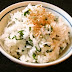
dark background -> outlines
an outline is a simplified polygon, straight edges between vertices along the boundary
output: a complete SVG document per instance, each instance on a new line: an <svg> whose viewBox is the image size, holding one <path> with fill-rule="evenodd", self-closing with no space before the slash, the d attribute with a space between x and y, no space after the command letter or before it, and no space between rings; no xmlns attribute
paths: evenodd
<svg viewBox="0 0 72 72"><path fill-rule="evenodd" d="M3 55L0 53L0 72L72 72L72 68L71 70L72 66L72 56L63 62L59 64L53 66L42 68L33 68L22 66L11 61ZM66 11L66 12L72 16L72 0L42 0L43 2L47 2L55 5L61 8ZM1 11L8 6L18 2L25 1L23 0L0 0L0 11ZM28 0L28 1L29 1L30 0ZM32 1L33 0L31 0L31 1Z"/></svg>

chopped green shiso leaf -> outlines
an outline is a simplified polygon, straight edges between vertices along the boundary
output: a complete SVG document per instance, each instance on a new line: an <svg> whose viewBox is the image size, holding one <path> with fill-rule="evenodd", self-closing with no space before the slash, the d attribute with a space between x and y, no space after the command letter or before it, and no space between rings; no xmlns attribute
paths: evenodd
<svg viewBox="0 0 72 72"><path fill-rule="evenodd" d="M47 47L45 46L50 47L51 47L51 45L46 44L43 46Z"/></svg>
<svg viewBox="0 0 72 72"><path fill-rule="evenodd" d="M34 46L33 45L33 43L28 41L26 41L26 45Z"/></svg>
<svg viewBox="0 0 72 72"><path fill-rule="evenodd" d="M51 49L50 50L46 50L47 53L54 51Z"/></svg>
<svg viewBox="0 0 72 72"><path fill-rule="evenodd" d="M53 27L51 25L51 33L53 31Z"/></svg>
<svg viewBox="0 0 72 72"><path fill-rule="evenodd" d="M61 50L63 50L63 47L60 47Z"/></svg>
<svg viewBox="0 0 72 72"><path fill-rule="evenodd" d="M39 51L38 49L35 45L36 51L41 52L41 47Z"/></svg>
<svg viewBox="0 0 72 72"><path fill-rule="evenodd" d="M21 51L24 52L24 50Z"/></svg>
<svg viewBox="0 0 72 72"><path fill-rule="evenodd" d="M32 55L35 60L36 55L34 52L33 55Z"/></svg>
<svg viewBox="0 0 72 72"><path fill-rule="evenodd" d="M70 34L70 32L67 33Z"/></svg>
<svg viewBox="0 0 72 72"><path fill-rule="evenodd" d="M19 51L18 53L17 51L17 55L20 55Z"/></svg>
<svg viewBox="0 0 72 72"><path fill-rule="evenodd" d="M17 41L17 38L15 34L12 38L13 40L15 38Z"/></svg>
<svg viewBox="0 0 72 72"><path fill-rule="evenodd" d="M24 30L21 30L17 32L20 34L20 38L22 38L24 34L23 33Z"/></svg>
<svg viewBox="0 0 72 72"><path fill-rule="evenodd" d="M11 39L9 34L8 38Z"/></svg>
<svg viewBox="0 0 72 72"><path fill-rule="evenodd" d="M32 34L33 38L35 38L34 34L33 36Z"/></svg>
<svg viewBox="0 0 72 72"><path fill-rule="evenodd" d="M56 35L56 37L59 37L59 35Z"/></svg>
<svg viewBox="0 0 72 72"><path fill-rule="evenodd" d="M29 27L29 31L31 31L31 27Z"/></svg>
<svg viewBox="0 0 72 72"><path fill-rule="evenodd" d="M10 39L22 40L23 38L23 34L24 36L23 31L25 30L21 30L17 32L20 34L20 38L18 39L16 36L15 34L11 39L9 35L8 39L9 38Z"/></svg>
<svg viewBox="0 0 72 72"><path fill-rule="evenodd" d="M32 41L29 36L29 41L33 42Z"/></svg>
<svg viewBox="0 0 72 72"><path fill-rule="evenodd" d="M24 16L25 16L30 13L30 9L28 10L25 12L24 11Z"/></svg>

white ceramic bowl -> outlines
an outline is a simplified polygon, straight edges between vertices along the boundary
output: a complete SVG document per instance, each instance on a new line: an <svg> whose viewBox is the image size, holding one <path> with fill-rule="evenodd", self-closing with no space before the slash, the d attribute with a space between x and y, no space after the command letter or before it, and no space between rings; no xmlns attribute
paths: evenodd
<svg viewBox="0 0 72 72"><path fill-rule="evenodd" d="M0 17L0 35L1 35L7 23L8 19L8 15L11 13L13 13L17 11L18 10L22 10L23 9L30 3L33 5L42 4L44 8L45 7L48 11L50 11L55 14L62 17L64 20L65 22L66 20L66 22L70 28L71 30L71 35L70 33L71 39L71 43L65 51L61 57L60 57L56 60L52 62L48 63L40 64L32 63L22 62L19 60L13 57L4 51L2 47L0 47L0 49L1 53L11 60L22 65L24 65L34 67L42 67L54 65L59 63L65 60L69 57L71 56L72 52L72 20L70 15L63 10L58 7L48 3L37 1L23 1L25 2L20 2L12 5L6 8L2 11L1 10Z"/></svg>

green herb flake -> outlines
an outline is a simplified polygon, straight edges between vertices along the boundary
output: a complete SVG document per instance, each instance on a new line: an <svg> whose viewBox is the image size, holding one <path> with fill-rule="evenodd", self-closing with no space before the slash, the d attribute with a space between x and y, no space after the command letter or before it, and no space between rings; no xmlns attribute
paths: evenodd
<svg viewBox="0 0 72 72"><path fill-rule="evenodd" d="M50 49L49 52L52 52L53 50L54 49Z"/></svg>
<svg viewBox="0 0 72 72"><path fill-rule="evenodd" d="M52 49L48 50L45 51L48 53L53 51L53 49Z"/></svg>
<svg viewBox="0 0 72 72"><path fill-rule="evenodd" d="M41 51L41 47L39 51L40 53Z"/></svg>
<svg viewBox="0 0 72 72"><path fill-rule="evenodd" d="M45 20L48 20L46 17Z"/></svg>
<svg viewBox="0 0 72 72"><path fill-rule="evenodd" d="M21 51L24 52L24 50Z"/></svg>
<svg viewBox="0 0 72 72"><path fill-rule="evenodd" d="M18 47L18 49L19 49L19 48Z"/></svg>
<svg viewBox="0 0 72 72"><path fill-rule="evenodd" d="M46 25L48 24L45 24L44 28L46 28Z"/></svg>
<svg viewBox="0 0 72 72"><path fill-rule="evenodd" d="M17 32L22 36L24 35L23 32L25 30L21 30Z"/></svg>
<svg viewBox="0 0 72 72"><path fill-rule="evenodd" d="M20 39L17 40L22 40L23 38L23 34L24 36L23 31L25 30L21 30L17 32L20 34Z"/></svg>
<svg viewBox="0 0 72 72"><path fill-rule="evenodd" d="M56 35L56 37L59 37L59 35Z"/></svg>
<svg viewBox="0 0 72 72"><path fill-rule="evenodd" d="M16 20L18 19L16 18L15 18Z"/></svg>
<svg viewBox="0 0 72 72"><path fill-rule="evenodd" d="M53 27L51 25L51 33L53 31Z"/></svg>
<svg viewBox="0 0 72 72"><path fill-rule="evenodd" d="M36 55L34 52L33 55L32 55L35 60Z"/></svg>
<svg viewBox="0 0 72 72"><path fill-rule="evenodd" d="M33 43L31 42L26 41L26 45L34 46L33 45Z"/></svg>
<svg viewBox="0 0 72 72"><path fill-rule="evenodd" d="M9 35L8 37L10 39L11 39Z"/></svg>
<svg viewBox="0 0 72 72"><path fill-rule="evenodd" d="M24 16L26 16L26 14L30 14L30 9L28 10L25 12L24 11Z"/></svg>
<svg viewBox="0 0 72 72"><path fill-rule="evenodd" d="M39 24L42 25L44 24Z"/></svg>
<svg viewBox="0 0 72 72"><path fill-rule="evenodd" d="M28 45L33 46L33 42L30 38L30 36L28 41L26 41L26 45Z"/></svg>
<svg viewBox="0 0 72 72"><path fill-rule="evenodd" d="M15 38L17 41L17 38L15 34L12 38L13 40Z"/></svg>
<svg viewBox="0 0 72 72"><path fill-rule="evenodd" d="M12 38L13 39L20 40L24 39L23 38L23 34L24 36L23 31L25 30L21 30L17 32L20 34L20 38L18 39L17 38L15 34Z"/></svg>
<svg viewBox="0 0 72 72"><path fill-rule="evenodd" d="M50 32L48 35L50 36Z"/></svg>
<svg viewBox="0 0 72 72"><path fill-rule="evenodd" d="M41 52L41 47L39 51L38 49L35 45L36 51Z"/></svg>
<svg viewBox="0 0 72 72"><path fill-rule="evenodd" d="M30 38L29 36L29 41L32 41Z"/></svg>
<svg viewBox="0 0 72 72"><path fill-rule="evenodd" d="M49 32L49 27L48 30Z"/></svg>
<svg viewBox="0 0 72 72"><path fill-rule="evenodd" d="M18 53L17 51L17 55L20 55L19 51Z"/></svg>
<svg viewBox="0 0 72 72"><path fill-rule="evenodd" d="M66 43L67 45L69 44L67 43Z"/></svg>
<svg viewBox="0 0 72 72"><path fill-rule="evenodd" d="M34 38L35 38L34 34L33 37Z"/></svg>
<svg viewBox="0 0 72 72"><path fill-rule="evenodd" d="M25 47L26 49L26 44Z"/></svg>
<svg viewBox="0 0 72 72"><path fill-rule="evenodd" d="M20 58L16 58L19 60L20 60Z"/></svg>
<svg viewBox="0 0 72 72"><path fill-rule="evenodd" d="M63 47L60 47L61 50L63 50Z"/></svg>
<svg viewBox="0 0 72 72"><path fill-rule="evenodd" d="M29 27L29 31L31 31L31 27Z"/></svg>
<svg viewBox="0 0 72 72"><path fill-rule="evenodd" d="M35 62L36 63L38 63L37 59Z"/></svg>
<svg viewBox="0 0 72 72"><path fill-rule="evenodd" d="M67 33L70 34L70 32Z"/></svg>
<svg viewBox="0 0 72 72"><path fill-rule="evenodd" d="M49 53L49 50L46 50L47 53Z"/></svg>
<svg viewBox="0 0 72 72"><path fill-rule="evenodd" d="M51 47L51 45L46 44L43 46L47 47L45 46L50 47Z"/></svg>

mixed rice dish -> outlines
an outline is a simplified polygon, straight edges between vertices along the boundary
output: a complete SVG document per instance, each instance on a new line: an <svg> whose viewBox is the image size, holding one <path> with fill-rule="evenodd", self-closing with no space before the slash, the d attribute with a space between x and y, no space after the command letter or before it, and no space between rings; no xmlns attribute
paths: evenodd
<svg viewBox="0 0 72 72"><path fill-rule="evenodd" d="M10 19L9 17L8 23L4 30L4 32L0 37L0 41L6 52L13 56L14 57L22 61L22 62L39 63L47 63L55 60L59 57L62 52L68 45L69 43L70 45L70 38L69 40L70 36L69 38L70 31L69 28L66 24L61 17L57 16L56 16L52 13L48 11L44 10L46 9L42 7L43 6L39 4L34 6L30 6L32 5L30 3L24 10L15 12L16 13L10 14Z"/></svg>

